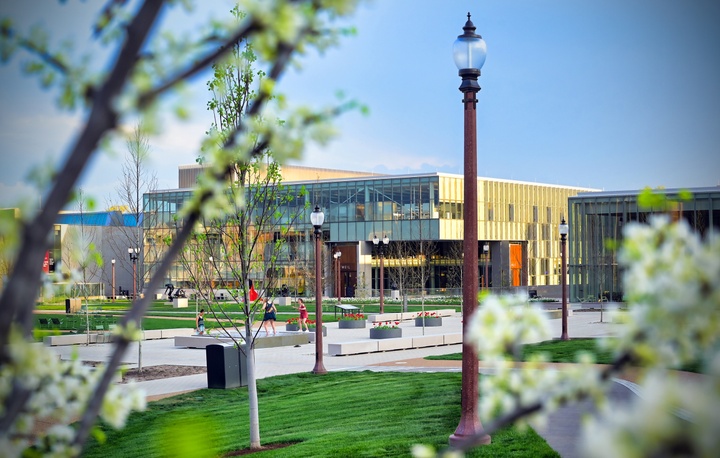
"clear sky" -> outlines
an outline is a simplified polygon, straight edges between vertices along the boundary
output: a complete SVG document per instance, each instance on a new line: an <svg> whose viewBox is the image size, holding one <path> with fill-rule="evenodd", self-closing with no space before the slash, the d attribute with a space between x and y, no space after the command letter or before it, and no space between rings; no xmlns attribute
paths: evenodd
<svg viewBox="0 0 720 458"><path fill-rule="evenodd" d="M463 173L463 112L458 74L451 55L452 43L462 30L468 10L489 51L479 82L482 89L478 96L478 170L479 176L614 190L632 190L644 187L720 186L720 2L713 0L497 0L489 1L447 0L376 0L363 6L352 22L359 32L323 56L310 55L302 60L303 72L286 74L280 88L297 103L331 103L337 90L370 106L369 116L350 113L337 122L342 135L326 148L310 147L300 165L387 173L442 172ZM0 162L0 205L7 205L27 188L26 175L30 165L64 157L83 115L61 113L53 106L53 94L41 90L35 79L19 76L18 65L0 67ZM187 125L168 121L164 135L150 139L152 162L162 189L177 187L177 165L193 163L203 134L208 127L206 74L193 85L193 117ZM82 12L91 2L70 1L65 7L52 2L45 8L27 8L28 2L1 2L0 12L42 18L50 32L87 39L91 14ZM103 203L120 180L121 146L116 157L100 156L84 175L83 188ZM196 20L214 9L215 17L229 10L226 0L204 2Z"/></svg>

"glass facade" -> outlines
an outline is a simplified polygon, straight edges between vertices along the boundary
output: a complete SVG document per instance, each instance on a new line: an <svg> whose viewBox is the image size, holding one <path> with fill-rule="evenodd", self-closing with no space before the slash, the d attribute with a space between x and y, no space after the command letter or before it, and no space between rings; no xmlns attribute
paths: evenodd
<svg viewBox="0 0 720 458"><path fill-rule="evenodd" d="M568 259L570 294L570 301L619 301L623 299L622 271L617 262L617 252L613 247L622 242L624 225L630 222L646 222L653 213L669 213L664 209L642 208L637 204L638 192L603 192L601 193L583 194L570 198L569 203L570 208L569 221L570 231L568 239L569 255ZM693 229L703 237L720 233L720 188L695 188L689 190L693 199L678 204L675 210L669 212L672 218L686 220ZM680 190L662 190L670 200L679 201Z"/></svg>
<svg viewBox="0 0 720 458"><path fill-rule="evenodd" d="M278 213L285 215L300 212L298 220L279 222L292 225L290 239L279 260L280 270L285 277L302 274L294 266L300 261L309 261L313 255L310 213L316 205L326 214L322 230L326 248L323 252L327 294L334 295L338 288L343 296L376 295L379 288L379 255L372 242L374 236L390 238L390 243L384 254L385 288L390 289L397 280L392 269L420 270L429 274L411 275L404 289L451 293L460 291L463 233L463 177L455 175L433 173L413 175L353 177L285 182L288 192L297 197ZM567 207L568 198L588 189L481 178L478 182L479 248L479 272L482 283L494 288L559 284L559 238L557 226ZM145 194L145 239L153 248L146 246L146 268L151 270L162 254L157 242L176 233L177 214L191 194L190 188ZM179 264L169 274L169 280L182 285L186 276ZM340 285L331 285L335 268L341 268ZM343 252L338 267L330 261L335 250ZM482 249L485 242L490 246L486 255Z"/></svg>

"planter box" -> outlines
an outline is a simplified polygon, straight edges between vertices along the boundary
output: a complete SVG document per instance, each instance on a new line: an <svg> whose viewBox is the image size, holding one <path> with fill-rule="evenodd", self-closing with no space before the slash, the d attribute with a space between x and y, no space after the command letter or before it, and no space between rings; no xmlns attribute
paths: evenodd
<svg viewBox="0 0 720 458"><path fill-rule="evenodd" d="M365 328L366 326L366 320L341 320L337 322L340 329L354 329Z"/></svg>
<svg viewBox="0 0 720 458"><path fill-rule="evenodd" d="M402 337L402 328L387 329L383 329L373 328L370 331L370 339L385 339Z"/></svg>
<svg viewBox="0 0 720 458"><path fill-rule="evenodd" d="M299 331L300 329L298 324L293 323L291 324L286 324L285 326L285 330L288 331Z"/></svg>
<svg viewBox="0 0 720 458"><path fill-rule="evenodd" d="M415 320L415 327L422 327L424 322L424 327L437 327L442 326L442 317L416 317Z"/></svg>

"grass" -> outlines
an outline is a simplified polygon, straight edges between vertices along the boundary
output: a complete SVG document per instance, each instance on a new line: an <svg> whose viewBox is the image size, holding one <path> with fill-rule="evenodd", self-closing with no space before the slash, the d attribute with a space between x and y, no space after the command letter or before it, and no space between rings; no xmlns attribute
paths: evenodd
<svg viewBox="0 0 720 458"><path fill-rule="evenodd" d="M565 363L572 363L576 362L575 354L579 352L587 352L595 355L597 364L610 364L612 361L612 352L602 349L597 346L597 339L572 339L567 341L557 340L547 341L523 346L522 361L526 360L531 354L542 352L546 353L550 362ZM426 359L444 360L462 360L462 353L454 353L445 355L431 356L426 357Z"/></svg>
<svg viewBox="0 0 720 458"><path fill-rule="evenodd" d="M258 380L258 390L262 444L287 443L288 447L262 452L263 457L295 456L310 457L364 456L368 457L409 456L412 445L422 443L440 448L445 447L460 418L460 373L333 372L322 376L307 373L279 376ZM151 403L146 412L132 414L125 429L118 431L108 430L106 444L91 442L83 453L83 457L186 456L220 456L249 447L247 387L231 390L200 390ZM478 448L466 455L472 457L558 457L557 453L531 429L521 433L512 427L493 434L491 445Z"/></svg>

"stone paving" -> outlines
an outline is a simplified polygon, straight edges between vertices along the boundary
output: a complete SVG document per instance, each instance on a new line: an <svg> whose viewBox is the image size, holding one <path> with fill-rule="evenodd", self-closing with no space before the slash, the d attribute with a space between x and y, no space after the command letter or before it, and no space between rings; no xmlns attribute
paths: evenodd
<svg viewBox="0 0 720 458"><path fill-rule="evenodd" d="M327 323L327 336L323 338L324 349L323 364L328 371L460 371L460 361L425 361L424 356L457 353L461 351L461 344L343 356L331 356L327 354L327 344L368 338L369 329L338 329L338 323ZM312 371L315 363L315 343L304 345L256 349L256 372L259 379L271 376ZM567 407L555 413L545 427L536 429L562 457L578 457L575 447L579 424L579 417L590 408L585 405ZM142 366L169 364L206 366L206 349L194 349L174 346L174 339L145 340L142 344ZM207 374L198 374L136 383L144 390L150 400L167 395L207 388ZM591 337L600 337L612 335L616 325L608 322L608 313L604 314L604 322L600 322L600 312L575 311L567 320L570 338ZM106 361L112 349L112 344L92 344L87 346L81 345L50 347L64 359L76 352L82 361ZM460 313L443 319L443 327L425 327L425 335L458 332L462 329ZM138 343L130 345L122 360L128 367L136 367L138 360ZM423 329L414 326L414 321L404 321L399 325L403 330L403 337L423 335ZM553 335L560 335L561 319L552 319ZM627 386L618 384L619 397L627 396L629 392ZM489 373L481 364L480 373ZM281 323L278 330L284 329ZM572 305L577 310L579 305Z"/></svg>

